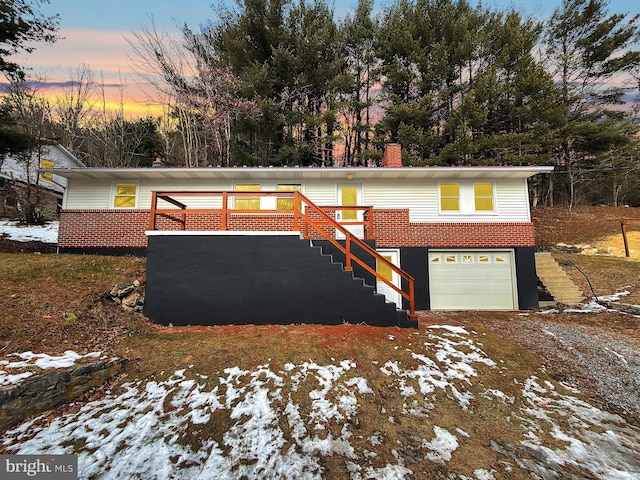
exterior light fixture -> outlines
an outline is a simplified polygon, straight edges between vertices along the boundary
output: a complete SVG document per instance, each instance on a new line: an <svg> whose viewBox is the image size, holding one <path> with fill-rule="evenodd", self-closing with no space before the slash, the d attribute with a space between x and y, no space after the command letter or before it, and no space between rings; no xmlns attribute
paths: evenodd
<svg viewBox="0 0 640 480"><path fill-rule="evenodd" d="M347 173L346 177L348 181L349 180L352 180L354 178L354 174L352 173Z"/></svg>

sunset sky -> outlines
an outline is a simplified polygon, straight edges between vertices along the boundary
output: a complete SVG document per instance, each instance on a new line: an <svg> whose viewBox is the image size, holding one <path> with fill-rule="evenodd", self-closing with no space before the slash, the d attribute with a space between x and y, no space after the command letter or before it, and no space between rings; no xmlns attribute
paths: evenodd
<svg viewBox="0 0 640 480"><path fill-rule="evenodd" d="M20 56L17 61L30 69L29 74L44 81L41 91L53 94L59 90L61 83L74 78L73 72L83 63L93 71L96 81L104 82L110 95L119 96L119 85L125 83L127 99L126 112L131 116L145 115L146 109L146 95L138 88L143 79L133 73L133 53L127 39L133 40L133 32L151 24L151 16L158 30L164 30L178 37L178 25L186 24L194 29L209 19L215 19L216 8L210 6L233 1L193 0L51 0L51 4L40 7L42 12L49 15L59 14L61 39L52 45L40 45L33 54ZM482 5L489 7L506 8L514 6L524 13L539 17L548 17L562 0L484 0ZM611 0L609 12L640 12L640 0ZM343 17L357 5L357 0L334 0L335 12L338 17ZM383 8L393 0L375 0L376 8Z"/></svg>

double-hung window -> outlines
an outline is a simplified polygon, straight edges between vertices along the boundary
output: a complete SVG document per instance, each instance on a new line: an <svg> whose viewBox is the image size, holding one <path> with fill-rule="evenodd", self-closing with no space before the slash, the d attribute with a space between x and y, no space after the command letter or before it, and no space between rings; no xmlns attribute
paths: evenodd
<svg viewBox="0 0 640 480"><path fill-rule="evenodd" d="M294 197L293 195L290 197L277 197L276 208L278 210L294 210ZM302 184L279 184L275 187L277 191L292 192L302 192ZM300 206L300 201L298 205Z"/></svg>
<svg viewBox="0 0 640 480"><path fill-rule="evenodd" d="M113 206L115 208L137 208L137 199L138 183L119 183L114 185Z"/></svg>
<svg viewBox="0 0 640 480"><path fill-rule="evenodd" d="M473 183L474 191L474 202L476 211L494 211L493 190L493 183L478 183Z"/></svg>
<svg viewBox="0 0 640 480"><path fill-rule="evenodd" d="M239 210L260 210L260 196L253 197L249 196L235 196L234 209ZM235 184L234 190L240 192L259 192L261 187L260 184Z"/></svg>
<svg viewBox="0 0 640 480"><path fill-rule="evenodd" d="M39 178L41 181L51 183L53 180L53 174L49 172L48 173L44 172L39 173ZM47 159L41 159L40 162L40 168L45 169L50 168L54 168L56 164L52 161Z"/></svg>
<svg viewBox="0 0 640 480"><path fill-rule="evenodd" d="M443 182L439 183L439 209L442 214L453 214L457 212L462 214L483 213L488 213L495 212L495 188L493 182L477 182L464 181L460 182Z"/></svg>
<svg viewBox="0 0 640 480"><path fill-rule="evenodd" d="M440 211L460 211L460 183L440 183Z"/></svg>

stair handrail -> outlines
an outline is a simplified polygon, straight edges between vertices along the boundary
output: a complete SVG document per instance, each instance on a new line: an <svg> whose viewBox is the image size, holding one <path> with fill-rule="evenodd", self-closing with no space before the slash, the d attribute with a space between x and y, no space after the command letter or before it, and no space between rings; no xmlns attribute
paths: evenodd
<svg viewBox="0 0 640 480"><path fill-rule="evenodd" d="M328 240L345 255L345 270L352 271L352 262L355 262L406 299L409 304L409 318L413 320L417 318L415 307L415 281L413 277L389 261L335 220L301 193L294 192L294 210L295 214L294 227L299 225L300 219L313 228L323 237ZM352 253L352 243L399 275L407 284L408 293L398 287L364 262L361 258ZM302 209L302 203L319 215L330 225L345 236L345 243L344 247L332 236L325 231L308 216L306 209Z"/></svg>

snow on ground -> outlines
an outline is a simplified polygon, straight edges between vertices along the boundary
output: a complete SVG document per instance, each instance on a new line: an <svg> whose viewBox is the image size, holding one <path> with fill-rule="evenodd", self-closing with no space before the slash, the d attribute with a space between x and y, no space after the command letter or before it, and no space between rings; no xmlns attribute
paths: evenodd
<svg viewBox="0 0 640 480"><path fill-rule="evenodd" d="M1 441L8 454L51 454L78 453L79 478L120 479L124 478L255 479L323 479L326 458L342 458L351 480L420 478L413 462L406 460L406 447L401 441L386 442L384 421L397 422L382 406L378 430L361 430L357 414L364 405L384 405L353 360L332 360L323 364L311 361L274 368L267 363L247 371L233 366L218 373L177 370L167 378L126 383L120 391L46 423L37 418L7 431ZM479 369L501 369L483 350L478 338L461 328L434 326L418 334L410 352L414 361L410 367L392 358L372 362L384 374L387 384L376 388L389 392L397 391L404 400L403 421L407 425L434 425L412 446L414 454L445 469L460 447L473 440L474 429L446 428L428 414L444 394L460 412L473 414L474 396L470 386L479 384L482 395L513 406L514 415L508 421L518 425L523 434L519 445L496 446L536 478L574 478L562 468L578 468L594 478L640 479L640 429L626 424L623 419L586 404L559 386L532 377L517 385L521 393L516 400L480 380ZM477 467L470 476L450 474L447 478L493 480L497 471ZM550 445L543 440L550 434L555 441Z"/></svg>
<svg viewBox="0 0 640 480"><path fill-rule="evenodd" d="M34 375L46 369L53 368L57 369L70 367L82 359L93 359L101 357L101 352L93 352L82 356L73 351L69 350L62 355L58 356L52 356L45 354L36 354L30 351L19 353L10 354L9 357L17 357L22 359L18 361L0 360L0 386L15 384L24 379ZM11 373L12 371L17 373Z"/></svg>
<svg viewBox="0 0 640 480"><path fill-rule="evenodd" d="M59 222L49 222L44 225L36 225L32 226L22 225L15 221L0 220L0 237L7 235L8 240L21 241L39 241L45 243L49 243L53 244L57 243Z"/></svg>

